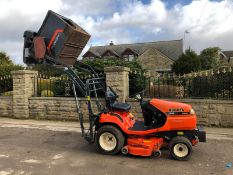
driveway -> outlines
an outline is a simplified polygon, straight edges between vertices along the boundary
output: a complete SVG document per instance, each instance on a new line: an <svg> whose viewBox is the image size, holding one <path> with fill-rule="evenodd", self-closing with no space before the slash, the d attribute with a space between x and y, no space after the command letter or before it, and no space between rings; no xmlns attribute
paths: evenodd
<svg viewBox="0 0 233 175"><path fill-rule="evenodd" d="M176 161L171 159L167 150L162 151L163 155L160 159L150 158L143 158L139 157L118 155L114 156L102 155L97 152L94 145L89 145L81 136L78 129L78 124L73 122L52 122L44 121L22 120L0 119L0 175L11 175L15 174L22 175L30 174L47 175L64 175L75 174L82 175L86 174L95 175L118 175L122 174L127 175L153 175L157 174L162 175L168 175L172 174L176 175L221 174L233 175L233 168L229 167L233 162L233 129L217 129L208 128L208 143L201 143L194 148L192 158L188 161Z"/></svg>

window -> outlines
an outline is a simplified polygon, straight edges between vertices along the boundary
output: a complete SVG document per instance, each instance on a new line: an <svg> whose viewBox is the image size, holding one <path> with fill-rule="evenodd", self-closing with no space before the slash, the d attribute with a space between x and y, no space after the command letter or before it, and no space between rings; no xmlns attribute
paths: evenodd
<svg viewBox="0 0 233 175"><path fill-rule="evenodd" d="M233 63L233 57L229 57L229 62L232 63Z"/></svg>
<svg viewBox="0 0 233 175"><path fill-rule="evenodd" d="M123 59L126 61L128 61L128 55L123 55Z"/></svg>
<svg viewBox="0 0 233 175"><path fill-rule="evenodd" d="M129 61L133 61L134 57L134 55L129 55Z"/></svg>
<svg viewBox="0 0 233 175"><path fill-rule="evenodd" d="M124 60L127 61L131 61L135 58L134 55L123 55Z"/></svg>

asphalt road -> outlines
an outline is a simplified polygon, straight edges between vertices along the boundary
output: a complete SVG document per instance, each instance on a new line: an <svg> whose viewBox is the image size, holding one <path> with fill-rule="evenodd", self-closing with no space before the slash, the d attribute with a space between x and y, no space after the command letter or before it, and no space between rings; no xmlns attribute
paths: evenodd
<svg viewBox="0 0 233 175"><path fill-rule="evenodd" d="M94 145L89 145L83 139L78 132L68 131L54 131L43 129L36 129L16 127L0 127L0 175L38 175L67 175L71 174L86 175L122 175L153 175L157 174L162 175L168 175L172 174L177 175L190 175L225 174L233 175L233 168L226 168L227 163L233 163L233 141L228 139L209 139L207 143L200 143L198 146L194 147L193 154L189 161L176 161L171 159L167 150L162 151L163 155L160 159L118 155L114 156L103 155L97 152Z"/></svg>

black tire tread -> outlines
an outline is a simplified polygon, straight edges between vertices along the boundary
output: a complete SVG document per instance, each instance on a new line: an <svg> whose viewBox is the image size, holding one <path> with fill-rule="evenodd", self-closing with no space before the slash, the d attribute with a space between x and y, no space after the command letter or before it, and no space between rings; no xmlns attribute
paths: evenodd
<svg viewBox="0 0 233 175"><path fill-rule="evenodd" d="M189 139L183 136L177 136L173 138L172 138L168 145L169 150L171 155L174 159L182 161L189 160L191 156L192 152L192 145ZM173 149L173 148L177 143L182 143L184 144L188 147L189 151L188 155L182 158L180 157L178 157L174 154Z"/></svg>

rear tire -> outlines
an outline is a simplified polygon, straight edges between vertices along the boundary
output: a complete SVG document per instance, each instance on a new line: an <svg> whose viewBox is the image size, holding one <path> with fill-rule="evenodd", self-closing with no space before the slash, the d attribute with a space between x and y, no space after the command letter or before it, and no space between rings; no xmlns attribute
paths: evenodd
<svg viewBox="0 0 233 175"><path fill-rule="evenodd" d="M170 141L168 146L169 148L170 153L173 158L177 160L182 160L180 161L188 160L190 157L192 153L192 145L190 141L185 137L181 136L177 136L175 137Z"/></svg>
<svg viewBox="0 0 233 175"><path fill-rule="evenodd" d="M109 125L104 125L97 131L96 138L96 142L98 150L99 151L104 154L113 155L118 153L124 145L125 141L125 138L121 131L117 128L113 126Z"/></svg>

